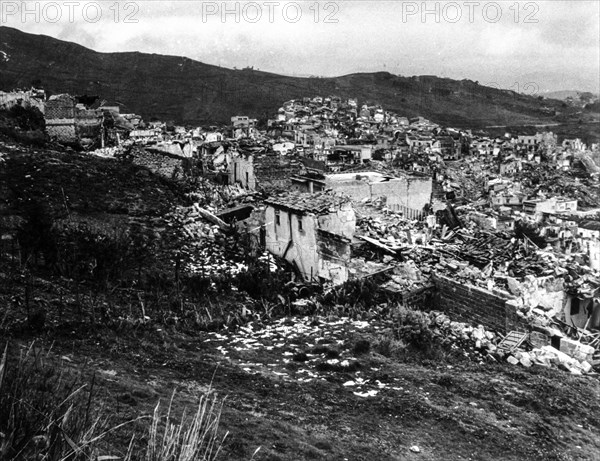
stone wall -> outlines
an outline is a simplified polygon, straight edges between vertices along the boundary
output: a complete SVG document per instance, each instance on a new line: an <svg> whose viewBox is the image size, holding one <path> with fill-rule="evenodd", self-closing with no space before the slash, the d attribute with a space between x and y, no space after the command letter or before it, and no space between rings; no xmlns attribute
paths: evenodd
<svg viewBox="0 0 600 461"><path fill-rule="evenodd" d="M254 164L254 175L256 187L268 187L291 188L291 176L299 174L302 168L302 164L297 159L270 155L254 157L253 166Z"/></svg>
<svg viewBox="0 0 600 461"><path fill-rule="evenodd" d="M433 190L433 182L431 177L407 176L380 181L380 177L357 173L358 174L341 179L339 175L334 175L326 178L326 185L335 191L346 195L357 201L368 199L383 199L386 207L392 211L403 212L409 219L422 219L424 207L430 203Z"/></svg>
<svg viewBox="0 0 600 461"><path fill-rule="evenodd" d="M46 121L46 131L49 137L59 142L68 143L72 143L77 141L77 137L75 128L74 119L69 120L63 119L65 120L58 120Z"/></svg>
<svg viewBox="0 0 600 461"><path fill-rule="evenodd" d="M147 168L154 173L169 178L176 178L184 173L183 172L182 159L174 158L156 151L152 151L140 149L135 151L133 158L133 163Z"/></svg>
<svg viewBox="0 0 600 461"><path fill-rule="evenodd" d="M504 333L514 330L527 331L527 324L517 315L515 307L507 302L510 298L508 294L501 294L459 282L444 276L437 275L433 278L436 290L433 305L434 309L445 312L454 320L458 320L477 325L481 324L488 329Z"/></svg>

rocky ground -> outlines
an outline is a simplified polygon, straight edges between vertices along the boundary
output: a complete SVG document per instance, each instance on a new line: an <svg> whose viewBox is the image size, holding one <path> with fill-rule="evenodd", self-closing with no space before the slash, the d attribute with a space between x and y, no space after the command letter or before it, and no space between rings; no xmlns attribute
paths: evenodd
<svg viewBox="0 0 600 461"><path fill-rule="evenodd" d="M457 459L488 460L593 460L600 451L598 439L600 387L597 376L572 376L567 372L534 365L529 368L496 363L449 352L433 355L406 352L402 345L389 340L386 323L355 321L343 318L289 317L266 322L256 322L230 331L183 333L172 327L149 322L135 326L125 324L119 329L67 324L45 332L12 334L9 342L12 355L35 340L37 347L52 348L52 354L70 368L94 377L97 394L106 400L114 424L150 414L159 399L166 403L175 391L173 405L177 412L190 411L197 396L207 392L225 400L221 428L228 433L222 459L289 460L313 459L352 460ZM112 437L108 455L121 455L134 428L126 427Z"/></svg>

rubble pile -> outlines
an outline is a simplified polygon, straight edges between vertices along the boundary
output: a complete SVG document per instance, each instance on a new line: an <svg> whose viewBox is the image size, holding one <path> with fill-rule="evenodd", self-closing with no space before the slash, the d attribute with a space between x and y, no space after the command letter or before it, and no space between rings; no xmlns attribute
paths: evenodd
<svg viewBox="0 0 600 461"><path fill-rule="evenodd" d="M155 174L169 178L175 178L182 173L182 163L181 159L170 157L161 153L151 152L145 149L135 148L130 153L133 163L146 168Z"/></svg>
<svg viewBox="0 0 600 461"><path fill-rule="evenodd" d="M600 191L596 181L574 177L571 175L565 174L546 164L540 164L532 167L516 176L516 179L521 180L524 187L528 192L532 196L542 193L549 195L569 196L577 200L580 206L587 208L592 208L597 207L600 202Z"/></svg>
<svg viewBox="0 0 600 461"><path fill-rule="evenodd" d="M477 235L468 237L466 242L460 248L459 253L461 257L479 267L483 267L492 262L497 265L503 264L512 259L514 251L518 244L516 240L504 234L494 234L483 232ZM463 234L463 238L467 237Z"/></svg>
<svg viewBox="0 0 600 461"><path fill-rule="evenodd" d="M206 277L219 276L233 276L246 269L246 265L241 262L244 255L236 253L234 236L223 223L221 225L211 222L207 219L215 209L209 207L208 210L201 207L197 203L190 207L179 207L164 217L164 224L178 240L178 256L184 263L183 271L192 274L199 274ZM174 260L174 264L178 263Z"/></svg>
<svg viewBox="0 0 600 461"><path fill-rule="evenodd" d="M457 195L459 195L469 200L474 201L478 200L482 198L484 189L483 186L485 179L483 175L474 171L468 163L464 162L458 162L457 164L446 168L446 174L448 178L444 183L444 188L447 192L452 191Z"/></svg>
<svg viewBox="0 0 600 461"><path fill-rule="evenodd" d="M600 286L600 276L589 268L577 254L560 253L547 249L541 249L528 240L521 240L506 232L491 232L479 230L473 225L452 230L424 229L427 237L417 243L412 238L420 228L412 223L402 221L392 214L379 213L375 216L366 216L361 219L359 239L365 242L358 252L365 261L379 261L388 279L381 287L397 293L405 293L429 285L433 274L446 276L466 285L478 286L506 299L514 307L517 314L529 324L538 328L556 329L562 327L565 292L585 294L591 298ZM538 347L529 358L509 356L509 361L529 366L531 362L555 365L562 356L547 357L556 350L541 352ZM560 360L561 368L587 372L593 363L592 359L585 360L570 355L569 361ZM469 344L455 344L467 351L471 348L485 356L491 354L498 360L503 356L495 351L496 343L484 341L484 350ZM595 340L595 336L567 327L563 336L578 333L578 342L587 343ZM457 337L458 327L449 332L438 329L444 338Z"/></svg>
<svg viewBox="0 0 600 461"><path fill-rule="evenodd" d="M204 178L198 178L198 184L194 186L195 191L187 193L186 196L191 201L196 202L201 206L210 207L220 210L224 208L232 207L247 203L254 203L261 197L260 193L248 190L243 188L237 184L221 186L214 183Z"/></svg>
<svg viewBox="0 0 600 461"><path fill-rule="evenodd" d="M209 223L202 215L200 211L200 205L197 203L190 207L184 207L182 206L176 207L174 211L165 216L164 220L167 227L177 229L186 237L191 240L209 240L213 242L221 243L223 236L218 225ZM207 211L212 211L210 207Z"/></svg>
<svg viewBox="0 0 600 461"><path fill-rule="evenodd" d="M396 292L401 292L410 291L427 286L428 284L428 279L413 260L409 260L403 263L397 263L389 273L391 279L382 287L388 290Z"/></svg>
<svg viewBox="0 0 600 461"><path fill-rule="evenodd" d="M215 246L204 246L194 249L190 249L186 266L186 271L192 274L198 274L205 277L211 277L220 276L230 278L248 269L247 265L241 262L230 259L224 253L223 249Z"/></svg>
<svg viewBox="0 0 600 461"><path fill-rule="evenodd" d="M548 367L553 367L568 371L573 374L581 374L590 372L593 366L586 360L579 360L551 346L547 345L540 348L534 349L528 352L524 351L517 351L507 357L507 362L515 365L519 364L529 368L532 364Z"/></svg>
<svg viewBox="0 0 600 461"><path fill-rule="evenodd" d="M453 349L461 349L466 356L473 360L480 361L489 357L497 351L497 344L501 338L494 333L486 329L481 325L474 327L469 324L461 322L453 321L445 314L437 311L433 311L428 314L430 322L430 327L435 336L439 338L443 344L449 345ZM492 358L487 360L496 360Z"/></svg>
<svg viewBox="0 0 600 461"><path fill-rule="evenodd" d="M421 228L423 227L421 223L411 221L403 217L398 213L376 208L372 202L355 205L355 211L357 215L357 233L374 238L380 238L400 240L404 243L409 241L406 238L406 230L410 229Z"/></svg>
<svg viewBox="0 0 600 461"><path fill-rule="evenodd" d="M118 146L114 146L116 147L111 147L99 148L95 150L87 152L89 155L93 155L98 157L107 158L115 158L123 153L123 149Z"/></svg>
<svg viewBox="0 0 600 461"><path fill-rule="evenodd" d="M534 364L566 370L573 374L581 374L591 372L594 361L595 348L565 337L555 329L556 333L562 336L560 340L560 349L547 345L532 348L530 345L532 341L523 346L507 351L501 347L502 336L486 329L481 325L474 327L466 323L453 321L444 313L433 311L428 314L430 329L439 340L444 344L455 350L460 349L467 358L477 361L490 360L496 361L503 360L513 365L521 365L525 367L530 367Z"/></svg>

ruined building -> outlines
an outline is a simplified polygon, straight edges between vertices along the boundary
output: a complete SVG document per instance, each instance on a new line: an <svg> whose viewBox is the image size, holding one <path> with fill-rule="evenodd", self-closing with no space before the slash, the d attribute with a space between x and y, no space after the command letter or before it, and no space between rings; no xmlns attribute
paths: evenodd
<svg viewBox="0 0 600 461"><path fill-rule="evenodd" d="M291 193L270 198L264 202L267 206L265 213L266 247L270 252L285 259L294 265L306 280L330 280L337 284L348 280L348 265L351 255L351 240L355 231L356 224L355 213L348 198L325 193L313 194Z"/></svg>
<svg viewBox="0 0 600 461"><path fill-rule="evenodd" d="M78 104L76 98L66 94L51 96L45 105L45 116L46 130L50 138L63 143L71 143L90 144L97 143L101 144L103 139L103 127L104 115L102 110L87 109L83 104Z"/></svg>
<svg viewBox="0 0 600 461"><path fill-rule="evenodd" d="M292 177L293 189L304 192L316 192L328 190L344 194L356 201L375 200L382 200L385 207L392 211L402 212L404 216L410 219L421 219L425 215L424 210L430 203L433 189L433 182L431 176L420 174L406 174L399 176L384 175L378 172L368 171L360 172L297 176Z"/></svg>

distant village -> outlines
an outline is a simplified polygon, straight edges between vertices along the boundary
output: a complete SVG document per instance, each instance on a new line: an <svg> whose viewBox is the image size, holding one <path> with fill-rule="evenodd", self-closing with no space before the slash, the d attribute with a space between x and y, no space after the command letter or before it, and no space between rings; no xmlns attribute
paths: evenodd
<svg viewBox="0 0 600 461"><path fill-rule="evenodd" d="M220 207L196 207L180 211L190 229L190 237L213 246L220 232L230 226L253 235L267 253L287 260L306 281L335 285L377 275L382 287L409 305L434 296L437 308L459 317L506 333L534 325L536 346L544 347L558 334L553 322L560 322L574 329L576 340L563 336L560 350L576 360L567 364L572 373L590 371L596 338L589 331L600 329L600 145L587 145L579 139L562 139L547 130L529 135L508 132L498 138L466 129L441 126L423 117L408 117L350 98L318 96L285 101L260 130L256 119L234 114L228 127L170 126L162 121L145 121L136 114L124 113L120 105L96 98L61 95L46 97L40 90L0 94L0 108L18 104L37 108L43 113L48 137L56 143L79 146L91 155L112 158L127 158L171 179L194 173L215 188L226 188L235 200Z"/></svg>

